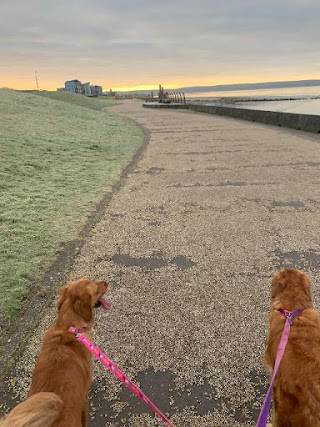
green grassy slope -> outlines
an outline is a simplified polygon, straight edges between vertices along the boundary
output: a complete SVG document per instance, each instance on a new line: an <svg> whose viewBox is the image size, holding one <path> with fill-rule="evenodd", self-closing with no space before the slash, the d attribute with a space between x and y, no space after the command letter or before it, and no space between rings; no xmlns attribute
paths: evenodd
<svg viewBox="0 0 320 427"><path fill-rule="evenodd" d="M110 189L143 141L143 134L140 128L127 120L102 111L97 111L70 103L35 95L6 90L0 90L0 284L0 318L7 318L15 313L22 298L28 294L42 279L46 271L64 244L74 239L94 206ZM98 99L87 99L91 103Z"/></svg>
<svg viewBox="0 0 320 427"><path fill-rule="evenodd" d="M44 98L57 100L70 103L74 105L82 106L96 110L100 110L111 105L115 103L111 97L88 97L78 94L56 91L33 91L32 94L44 97Z"/></svg>

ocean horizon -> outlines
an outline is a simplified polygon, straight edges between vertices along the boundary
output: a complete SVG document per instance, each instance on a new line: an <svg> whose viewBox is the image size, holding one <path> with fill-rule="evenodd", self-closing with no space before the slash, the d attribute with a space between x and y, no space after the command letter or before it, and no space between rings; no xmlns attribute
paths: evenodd
<svg viewBox="0 0 320 427"><path fill-rule="evenodd" d="M274 88L266 89L238 90L230 90L205 92L189 93L185 94L186 98L191 100L209 98L209 99L224 98L271 98L294 97L305 97L307 98L319 96L320 98L320 86L303 86L299 87Z"/></svg>
<svg viewBox="0 0 320 427"><path fill-rule="evenodd" d="M228 91L205 92L193 94L186 94L186 99L191 102L200 102L209 105L224 105L233 106L239 108L245 108L268 111L273 111L293 113L304 114L320 115L320 86L310 86L306 87L297 87L285 88L263 89Z"/></svg>

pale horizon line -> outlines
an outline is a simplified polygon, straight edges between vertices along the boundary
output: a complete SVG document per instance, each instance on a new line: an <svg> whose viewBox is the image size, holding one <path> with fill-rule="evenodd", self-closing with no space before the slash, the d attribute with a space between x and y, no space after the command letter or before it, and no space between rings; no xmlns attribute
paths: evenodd
<svg viewBox="0 0 320 427"><path fill-rule="evenodd" d="M253 81L238 82L228 83L208 84L190 85L186 84L182 85L167 84L161 85L165 89L172 90L176 90L188 88L196 88L221 87L234 86L251 85L285 83L293 83L312 82L312 81L320 83L320 78L305 78L301 79L297 79L275 80ZM117 87L111 91L118 92L123 92L146 91L154 91L159 90L159 84L148 84L144 85L139 84L122 87ZM15 88L7 85L0 87L0 89L5 89L21 91L36 91L36 88L24 87ZM58 87L48 87L40 88L41 91L57 91ZM108 92L112 89L104 89L104 92Z"/></svg>

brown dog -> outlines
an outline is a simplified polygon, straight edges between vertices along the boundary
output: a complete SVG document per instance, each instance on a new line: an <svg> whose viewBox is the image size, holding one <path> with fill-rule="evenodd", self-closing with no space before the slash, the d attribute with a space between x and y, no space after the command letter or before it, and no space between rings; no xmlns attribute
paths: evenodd
<svg viewBox="0 0 320 427"><path fill-rule="evenodd" d="M312 309L310 282L309 278L302 272L298 270L283 269L274 276L272 283L271 298L270 329L269 338L265 355L265 364L273 370L278 346L285 322L285 316L279 312L280 308L288 311L303 310L298 317L293 318L287 346L274 383L273 392L274 407L273 412L273 427L320 427L320 321L318 313Z"/></svg>
<svg viewBox="0 0 320 427"><path fill-rule="evenodd" d="M88 279L83 279L70 283L62 288L60 292L60 299L58 303L58 316L56 321L48 330L45 336L42 348L35 367L28 399L13 410L4 420L10 420L11 414L19 408L25 413L31 411L28 416L35 420L38 414L43 413L44 404L38 406L31 403L36 401L43 392L51 392L51 399L57 399L56 411L47 417L50 422L24 424L23 422L14 424L15 427L29 426L38 427L83 427L87 426L88 404L87 398L92 379L92 365L91 354L68 330L70 326L84 328L84 334L91 340L91 332L94 322L94 307L102 304L105 308L109 308L109 304L102 297L107 290L107 283L103 281L95 282ZM12 422L9 427L13 427Z"/></svg>

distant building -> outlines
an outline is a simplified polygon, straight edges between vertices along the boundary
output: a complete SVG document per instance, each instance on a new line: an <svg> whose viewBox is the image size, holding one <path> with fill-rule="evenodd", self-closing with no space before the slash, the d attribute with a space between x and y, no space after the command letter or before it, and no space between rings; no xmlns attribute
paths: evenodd
<svg viewBox="0 0 320 427"><path fill-rule="evenodd" d="M76 93L80 94L84 94L87 96L96 96L103 95L103 90L102 86L94 85L90 85L90 82L85 83L81 83L79 80L75 79L75 80L66 81L64 89L62 88L56 90L63 90L66 92Z"/></svg>
<svg viewBox="0 0 320 427"><path fill-rule="evenodd" d="M80 81L78 80L71 80L65 82L65 91L67 92L78 93L82 93L82 86Z"/></svg>
<svg viewBox="0 0 320 427"><path fill-rule="evenodd" d="M94 85L89 87L91 88L91 95L102 95L102 90L103 92L102 86Z"/></svg>
<svg viewBox="0 0 320 427"><path fill-rule="evenodd" d="M86 83L83 83L82 87L83 86L84 93L86 96L90 96L91 95L90 82Z"/></svg>

